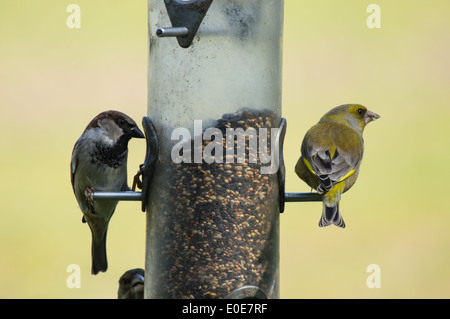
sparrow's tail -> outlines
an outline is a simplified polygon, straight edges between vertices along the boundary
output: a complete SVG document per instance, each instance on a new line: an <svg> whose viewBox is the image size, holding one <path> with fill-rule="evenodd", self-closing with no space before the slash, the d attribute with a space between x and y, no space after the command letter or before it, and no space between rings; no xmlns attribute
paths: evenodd
<svg viewBox="0 0 450 319"><path fill-rule="evenodd" d="M323 204L323 211L321 219L319 222L319 227L325 227L330 225L333 224L339 227L344 228L345 228L345 223L339 210L339 202L337 202L334 206L328 207L327 205Z"/></svg>
<svg viewBox="0 0 450 319"><path fill-rule="evenodd" d="M96 239L93 235L92 242L92 266L91 273L94 275L98 274L98 272L104 272L108 269L106 250L106 230L102 237Z"/></svg>

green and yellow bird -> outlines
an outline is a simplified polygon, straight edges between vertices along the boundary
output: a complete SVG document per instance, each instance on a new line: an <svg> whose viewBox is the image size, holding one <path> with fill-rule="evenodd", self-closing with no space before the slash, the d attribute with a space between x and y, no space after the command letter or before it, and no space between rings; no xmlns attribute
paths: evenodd
<svg viewBox="0 0 450 319"><path fill-rule="evenodd" d="M322 117L318 123L309 129L304 138L301 147L301 156L296 165L295 170L298 176L312 188L322 195L323 211L319 226L324 227L333 224L339 227L345 228L345 224L339 210L339 203L342 194L352 187L358 176L364 149L363 130L368 123L380 117L379 115L368 110L365 106L357 104L347 104L333 108Z"/></svg>

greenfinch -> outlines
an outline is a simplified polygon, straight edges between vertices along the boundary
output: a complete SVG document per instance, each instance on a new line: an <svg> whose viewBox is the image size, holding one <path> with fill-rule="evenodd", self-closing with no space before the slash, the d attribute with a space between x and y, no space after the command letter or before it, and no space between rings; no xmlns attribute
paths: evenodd
<svg viewBox="0 0 450 319"><path fill-rule="evenodd" d="M357 104L347 104L333 108L322 117L318 123L309 129L304 138L301 147L301 155L296 165L295 170L298 176L312 188L322 195L323 209L319 226L324 227L332 224L345 229L345 224L339 209L339 203L342 194L352 187L356 181L363 156L364 149L363 130L368 123L380 117L379 115L368 110L365 106Z"/></svg>

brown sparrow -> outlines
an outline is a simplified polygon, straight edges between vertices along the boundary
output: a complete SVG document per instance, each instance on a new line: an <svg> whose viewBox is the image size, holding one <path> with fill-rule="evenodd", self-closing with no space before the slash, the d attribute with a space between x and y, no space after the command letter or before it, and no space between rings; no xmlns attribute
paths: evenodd
<svg viewBox="0 0 450 319"><path fill-rule="evenodd" d="M131 138L145 138L143 134L133 119L119 111L107 111L99 114L91 121L75 144L71 160L71 180L75 196L83 215L82 221L88 223L92 234L92 274L107 270L106 241L106 236L109 222L115 210L118 201L112 200L93 201L93 195L94 191L116 192L129 190L127 182L127 165L128 143Z"/></svg>
<svg viewBox="0 0 450 319"><path fill-rule="evenodd" d="M143 299L144 291L144 278L145 274L144 270L140 268L135 268L137 269L132 269L127 271L123 274L119 280L118 299Z"/></svg>

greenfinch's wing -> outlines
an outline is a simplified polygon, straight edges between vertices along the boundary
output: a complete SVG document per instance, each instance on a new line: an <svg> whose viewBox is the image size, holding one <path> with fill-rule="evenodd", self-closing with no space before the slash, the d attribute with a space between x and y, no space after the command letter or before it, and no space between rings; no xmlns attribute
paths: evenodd
<svg viewBox="0 0 450 319"><path fill-rule="evenodd" d="M306 165L316 177L320 185L318 189L319 192L327 192L335 185L353 174L357 168L360 159L353 159L353 157L341 155L336 147L332 146L331 149L316 148L314 147L306 148L305 157L309 164Z"/></svg>
<svg viewBox="0 0 450 319"><path fill-rule="evenodd" d="M360 157L356 157L354 158L350 156L346 156L338 152L337 148L331 162L332 170L330 175L330 179L335 183L337 183L345 179L355 172L359 164Z"/></svg>

